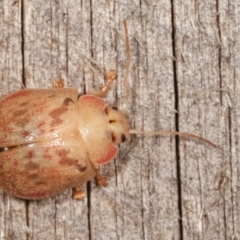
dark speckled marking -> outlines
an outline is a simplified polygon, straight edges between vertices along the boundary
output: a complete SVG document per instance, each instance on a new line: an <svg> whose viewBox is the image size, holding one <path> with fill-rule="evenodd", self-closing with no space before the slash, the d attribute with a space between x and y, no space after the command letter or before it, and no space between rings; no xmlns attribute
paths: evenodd
<svg viewBox="0 0 240 240"><path fill-rule="evenodd" d="M59 154L57 155L61 157L68 156L66 155L70 152L68 150L62 149L58 149L60 150L56 150L56 153Z"/></svg>
<svg viewBox="0 0 240 240"><path fill-rule="evenodd" d="M21 118L23 119L18 119L20 120L16 121L16 125L20 127L24 127L28 122L29 124L29 119L27 118Z"/></svg>
<svg viewBox="0 0 240 240"><path fill-rule="evenodd" d="M9 182L9 186L10 185L9 187L12 189L15 189L16 187L16 183L12 182Z"/></svg>
<svg viewBox="0 0 240 240"><path fill-rule="evenodd" d="M27 111L27 109L21 109L23 110L18 110L14 112L13 113L14 118L15 117L20 116L26 113Z"/></svg>
<svg viewBox="0 0 240 240"><path fill-rule="evenodd" d="M63 122L60 118L60 115L67 111L68 110L67 107L63 106L62 107L55 109L49 113L50 117L54 118L53 119L51 125L54 126L61 124Z"/></svg>
<svg viewBox="0 0 240 240"><path fill-rule="evenodd" d="M23 131L22 135L25 137L27 137L31 134L27 131Z"/></svg>
<svg viewBox="0 0 240 240"><path fill-rule="evenodd" d="M22 102L24 103L20 103L19 106L24 106L28 105L28 102Z"/></svg>
<svg viewBox="0 0 240 240"><path fill-rule="evenodd" d="M62 165L69 166L73 166L77 165L78 161L77 159L70 158L66 157L62 157L60 161L58 162Z"/></svg>
<svg viewBox="0 0 240 240"><path fill-rule="evenodd" d="M57 95L54 94L52 94L47 97L49 98L53 98Z"/></svg>
<svg viewBox="0 0 240 240"><path fill-rule="evenodd" d="M70 98L65 98L61 107L55 109L49 113L50 117L52 117L53 120L52 121L51 126L53 126L59 125L63 122L61 118L59 117L68 110L67 106L68 107L70 103L74 103L74 101Z"/></svg>
<svg viewBox="0 0 240 240"><path fill-rule="evenodd" d="M38 174L30 174L26 177L30 180L34 180L40 177L39 176Z"/></svg>
<svg viewBox="0 0 240 240"><path fill-rule="evenodd" d="M33 151L28 151L27 156L28 158L32 158L33 156Z"/></svg>
<svg viewBox="0 0 240 240"><path fill-rule="evenodd" d="M26 171L30 171L39 169L40 166L38 166L40 165L31 161L29 161L29 162L25 164L25 169Z"/></svg>
<svg viewBox="0 0 240 240"><path fill-rule="evenodd" d="M88 166L83 166L79 164L76 165L76 166L79 171L82 172L86 171L87 167Z"/></svg>

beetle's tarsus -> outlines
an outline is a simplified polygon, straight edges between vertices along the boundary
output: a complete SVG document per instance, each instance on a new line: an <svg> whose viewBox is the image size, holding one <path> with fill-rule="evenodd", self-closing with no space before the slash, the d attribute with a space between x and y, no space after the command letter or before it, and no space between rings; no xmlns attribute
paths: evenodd
<svg viewBox="0 0 240 240"><path fill-rule="evenodd" d="M108 185L107 178L100 174L99 173L97 170L96 175L95 177L97 186L107 186Z"/></svg>
<svg viewBox="0 0 240 240"><path fill-rule="evenodd" d="M78 187L75 187L71 190L73 190L72 198L78 200L83 200L85 196L85 193L82 189Z"/></svg>
<svg viewBox="0 0 240 240"><path fill-rule="evenodd" d="M110 71L106 72L104 77L105 79L105 85L101 87L102 88L98 91L93 91L88 93L88 94L103 98L104 97L106 96L109 91L114 80L116 80L118 76L117 75L115 71L113 70L108 70Z"/></svg>
<svg viewBox="0 0 240 240"><path fill-rule="evenodd" d="M64 88L64 80L62 79L58 79L60 80L55 80L53 83L53 87L56 88Z"/></svg>

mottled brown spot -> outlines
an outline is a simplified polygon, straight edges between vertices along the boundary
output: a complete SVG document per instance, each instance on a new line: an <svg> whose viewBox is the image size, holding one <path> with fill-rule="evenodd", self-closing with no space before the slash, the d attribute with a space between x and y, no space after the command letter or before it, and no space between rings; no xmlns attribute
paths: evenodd
<svg viewBox="0 0 240 240"><path fill-rule="evenodd" d="M28 122L29 124L29 119L27 118L21 118L20 120L16 121L17 126L24 127Z"/></svg>
<svg viewBox="0 0 240 240"><path fill-rule="evenodd" d="M19 106L24 106L28 105L28 102L22 102L24 103L20 103Z"/></svg>
<svg viewBox="0 0 240 240"><path fill-rule="evenodd" d="M69 106L69 103L74 103L74 101L70 98L65 98L63 102L63 106Z"/></svg>
<svg viewBox="0 0 240 240"><path fill-rule="evenodd" d="M26 177L30 180L34 180L40 177L39 176L38 174L30 174Z"/></svg>
<svg viewBox="0 0 240 240"><path fill-rule="evenodd" d="M13 113L14 118L15 117L25 114L27 111L27 109L21 109L23 110L18 110L14 112Z"/></svg>
<svg viewBox="0 0 240 240"><path fill-rule="evenodd" d="M61 107L56 109L50 112L49 114L53 119L51 125L54 126L61 124L63 122L60 118L60 115L67 111L68 110L67 107L63 106Z"/></svg>
<svg viewBox="0 0 240 240"><path fill-rule="evenodd" d="M62 165L68 166L72 166L77 165L78 161L79 160L71 158L65 157L64 157L58 162Z"/></svg>
<svg viewBox="0 0 240 240"><path fill-rule="evenodd" d="M53 98L57 95L54 94L52 94L47 97L49 98Z"/></svg>
<svg viewBox="0 0 240 240"><path fill-rule="evenodd" d="M16 187L16 183L12 182L8 182L8 183L10 186L9 185L10 189L15 189Z"/></svg>
<svg viewBox="0 0 240 240"><path fill-rule="evenodd" d="M4 162L2 160L0 163L0 169L4 167Z"/></svg>
<svg viewBox="0 0 240 240"><path fill-rule="evenodd" d="M58 149L60 150L56 150L56 153L59 154L57 155L61 157L68 156L66 155L70 152L68 150L62 149Z"/></svg>
<svg viewBox="0 0 240 240"><path fill-rule="evenodd" d="M37 126L38 127L42 127L45 123L46 122L42 121L38 123Z"/></svg>
<svg viewBox="0 0 240 240"><path fill-rule="evenodd" d="M34 184L37 185L47 185L47 183L43 181L38 181Z"/></svg>
<svg viewBox="0 0 240 240"><path fill-rule="evenodd" d="M31 161L29 161L29 162L25 164L25 167L26 171L30 171L39 169L40 166L38 166L40 165Z"/></svg>
<svg viewBox="0 0 240 240"><path fill-rule="evenodd" d="M86 171L87 167L88 166L83 166L79 164L76 165L76 166L79 171L82 172Z"/></svg>
<svg viewBox="0 0 240 240"><path fill-rule="evenodd" d="M27 158L32 158L33 156L33 151L28 151L27 156Z"/></svg>
<svg viewBox="0 0 240 240"><path fill-rule="evenodd" d="M27 131L23 131L22 135L25 137L27 137L31 134Z"/></svg>

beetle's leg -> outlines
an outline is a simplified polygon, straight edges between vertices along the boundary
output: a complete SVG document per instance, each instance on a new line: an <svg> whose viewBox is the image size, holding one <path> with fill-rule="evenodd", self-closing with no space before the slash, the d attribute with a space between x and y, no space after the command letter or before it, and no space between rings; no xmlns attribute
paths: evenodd
<svg viewBox="0 0 240 240"><path fill-rule="evenodd" d="M113 70L109 70L111 71L106 72L104 77L105 79L105 85L98 91L93 91L86 94L94 95L99 97L103 97L102 98L106 96L106 95L110 89L111 85L112 85L113 81L117 79L117 75L115 71Z"/></svg>
<svg viewBox="0 0 240 240"><path fill-rule="evenodd" d="M81 200L85 197L85 193L82 189L78 187L75 187L71 190L73 190L72 198L77 200Z"/></svg>
<svg viewBox="0 0 240 240"><path fill-rule="evenodd" d="M97 186L107 186L108 185L107 178L100 174L98 169L97 171L96 169L96 176L95 177Z"/></svg>
<svg viewBox="0 0 240 240"><path fill-rule="evenodd" d="M64 80L62 79L57 80L53 81L53 87L56 88L64 88Z"/></svg>

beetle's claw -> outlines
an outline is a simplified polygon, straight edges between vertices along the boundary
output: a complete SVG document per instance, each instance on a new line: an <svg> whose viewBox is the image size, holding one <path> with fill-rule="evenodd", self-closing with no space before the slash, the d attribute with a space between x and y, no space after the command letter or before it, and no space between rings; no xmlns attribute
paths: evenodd
<svg viewBox="0 0 240 240"><path fill-rule="evenodd" d="M74 189L73 187L73 191L72 198L78 200L83 200L85 196L85 192L81 189L79 187L75 187Z"/></svg>
<svg viewBox="0 0 240 240"><path fill-rule="evenodd" d="M64 88L64 80L62 79L57 80L53 81L53 87L56 88Z"/></svg>
<svg viewBox="0 0 240 240"><path fill-rule="evenodd" d="M107 186L108 185L107 178L103 176L98 173L97 173L95 178L96 180L97 187L98 186Z"/></svg>

